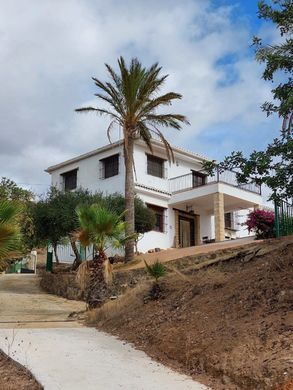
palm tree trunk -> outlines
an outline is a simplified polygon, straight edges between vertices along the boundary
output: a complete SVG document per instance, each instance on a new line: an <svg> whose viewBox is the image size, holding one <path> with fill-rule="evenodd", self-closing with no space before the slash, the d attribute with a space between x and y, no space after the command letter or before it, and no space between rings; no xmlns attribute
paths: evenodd
<svg viewBox="0 0 293 390"><path fill-rule="evenodd" d="M73 262L72 269L75 270L76 270L82 262L81 257L75 242L74 238L70 237L70 241L72 249L74 253L75 257L74 264Z"/></svg>
<svg viewBox="0 0 293 390"><path fill-rule="evenodd" d="M134 234L135 228L134 205L134 188L133 165L134 139L131 136L128 139L127 148L124 140L124 151L125 173L125 200L126 212L125 216L126 228L126 236L130 236ZM128 262L134 259L134 239L126 240L125 249L125 262Z"/></svg>
<svg viewBox="0 0 293 390"><path fill-rule="evenodd" d="M104 303L107 298L108 289L108 285L105 276L104 269L105 261L107 261L107 256L102 250L94 257L90 271L89 283L86 295L86 300L89 308L91 309L99 307Z"/></svg>

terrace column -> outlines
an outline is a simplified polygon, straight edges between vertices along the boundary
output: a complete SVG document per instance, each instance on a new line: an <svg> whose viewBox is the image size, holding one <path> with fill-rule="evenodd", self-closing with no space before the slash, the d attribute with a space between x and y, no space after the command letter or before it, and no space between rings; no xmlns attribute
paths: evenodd
<svg viewBox="0 0 293 390"><path fill-rule="evenodd" d="M217 242L226 240L225 239L225 228L224 207L224 194L219 192L214 194L214 208L215 228L215 241Z"/></svg>

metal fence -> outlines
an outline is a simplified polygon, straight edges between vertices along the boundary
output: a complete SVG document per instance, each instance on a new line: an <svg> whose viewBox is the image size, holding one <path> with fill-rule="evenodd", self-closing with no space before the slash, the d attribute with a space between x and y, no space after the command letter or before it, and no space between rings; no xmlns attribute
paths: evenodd
<svg viewBox="0 0 293 390"><path fill-rule="evenodd" d="M236 172L226 170L222 172L218 171L212 176L204 175L204 179L200 184L194 180L194 175L191 171L190 173L173 178L169 179L169 190L172 194L180 192L185 191L209 184L219 182L223 183L249 191L254 193L261 194L261 186L253 183L239 184L237 180L237 176Z"/></svg>
<svg viewBox="0 0 293 390"><path fill-rule="evenodd" d="M293 205L285 201L278 201L280 202L275 202L275 225L276 237L285 236L293 234Z"/></svg>

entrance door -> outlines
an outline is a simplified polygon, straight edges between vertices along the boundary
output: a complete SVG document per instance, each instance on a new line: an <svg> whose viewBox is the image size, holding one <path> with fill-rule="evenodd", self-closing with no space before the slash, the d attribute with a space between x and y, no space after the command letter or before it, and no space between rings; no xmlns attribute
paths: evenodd
<svg viewBox="0 0 293 390"><path fill-rule="evenodd" d="M194 219L187 218L179 216L179 241L180 247L186 247L193 246L195 242L194 239Z"/></svg>

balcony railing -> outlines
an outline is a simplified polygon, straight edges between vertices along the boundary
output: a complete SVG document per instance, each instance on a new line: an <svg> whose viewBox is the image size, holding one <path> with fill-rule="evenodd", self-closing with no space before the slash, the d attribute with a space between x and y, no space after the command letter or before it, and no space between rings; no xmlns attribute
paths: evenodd
<svg viewBox="0 0 293 390"><path fill-rule="evenodd" d="M195 176L192 172L187 174L169 179L169 190L172 194L193 189L199 187L207 185L213 183L221 182L222 183L228 184L232 186L258 194L261 194L261 186L253 183L241 184L238 183L236 173L232 171L228 171L221 172L216 172L214 176L204 176L203 183L199 184L195 177Z"/></svg>

